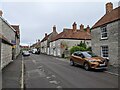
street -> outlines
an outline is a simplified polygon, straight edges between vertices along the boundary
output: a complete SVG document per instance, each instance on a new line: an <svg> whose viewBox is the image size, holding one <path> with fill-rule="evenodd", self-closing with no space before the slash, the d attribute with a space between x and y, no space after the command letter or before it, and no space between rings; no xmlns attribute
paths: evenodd
<svg viewBox="0 0 120 90"><path fill-rule="evenodd" d="M25 87L28 88L118 88L118 76L112 75L103 71L94 70L90 71L86 71L80 66L70 66L69 63L69 59L68 61L61 58L50 56L45 55L41 54L40 55L32 54L30 55L32 56L24 57L23 58L25 66L25 78L24 76L25 82Z"/></svg>

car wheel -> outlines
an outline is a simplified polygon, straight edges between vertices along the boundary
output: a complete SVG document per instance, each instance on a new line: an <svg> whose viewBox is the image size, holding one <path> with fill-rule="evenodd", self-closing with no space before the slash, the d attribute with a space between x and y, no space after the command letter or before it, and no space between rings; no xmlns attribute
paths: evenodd
<svg viewBox="0 0 120 90"><path fill-rule="evenodd" d="M70 65L73 66L74 66L74 61L72 60L70 60Z"/></svg>
<svg viewBox="0 0 120 90"><path fill-rule="evenodd" d="M90 67L88 63L86 63L84 64L84 68L86 71L90 70Z"/></svg>

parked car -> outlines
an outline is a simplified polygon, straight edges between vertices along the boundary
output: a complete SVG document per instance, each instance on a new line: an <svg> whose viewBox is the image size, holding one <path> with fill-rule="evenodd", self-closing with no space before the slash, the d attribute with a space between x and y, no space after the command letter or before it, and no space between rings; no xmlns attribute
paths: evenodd
<svg viewBox="0 0 120 90"><path fill-rule="evenodd" d="M37 49L32 49L32 53L35 54L37 53Z"/></svg>
<svg viewBox="0 0 120 90"><path fill-rule="evenodd" d="M83 66L85 70L90 70L91 68L96 69L106 69L108 65L109 60L105 58L103 58L94 54L95 53L84 51L85 52L80 51L76 51L78 52L75 52L71 55L70 60L70 65L72 65L72 66L76 64L82 65Z"/></svg>
<svg viewBox="0 0 120 90"><path fill-rule="evenodd" d="M30 55L29 51L23 51L22 54L24 56L30 56Z"/></svg>

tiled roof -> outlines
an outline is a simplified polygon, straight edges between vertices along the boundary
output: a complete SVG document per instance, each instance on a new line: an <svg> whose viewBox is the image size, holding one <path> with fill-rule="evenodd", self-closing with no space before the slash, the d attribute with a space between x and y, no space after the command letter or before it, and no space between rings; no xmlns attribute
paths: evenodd
<svg viewBox="0 0 120 90"><path fill-rule="evenodd" d="M120 12L120 6L116 8L111 11L112 12L107 13L97 22L95 24L92 28L92 29L103 25L117 20L120 20L120 15L117 13Z"/></svg>
<svg viewBox="0 0 120 90"><path fill-rule="evenodd" d="M87 31L83 31L79 30L74 31L71 29L65 29L65 30L56 36L57 37L52 38L52 42L53 41L60 39L70 39L83 40L83 39L90 40L91 38L90 32L89 34Z"/></svg>
<svg viewBox="0 0 120 90"><path fill-rule="evenodd" d="M52 33L50 33L50 34L44 37L41 41L42 42L47 40Z"/></svg>

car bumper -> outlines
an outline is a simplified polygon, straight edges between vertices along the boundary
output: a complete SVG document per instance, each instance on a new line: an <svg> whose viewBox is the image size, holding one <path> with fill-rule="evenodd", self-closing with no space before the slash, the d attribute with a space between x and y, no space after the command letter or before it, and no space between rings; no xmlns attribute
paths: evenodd
<svg viewBox="0 0 120 90"><path fill-rule="evenodd" d="M25 54L22 56L30 56L30 54Z"/></svg>

